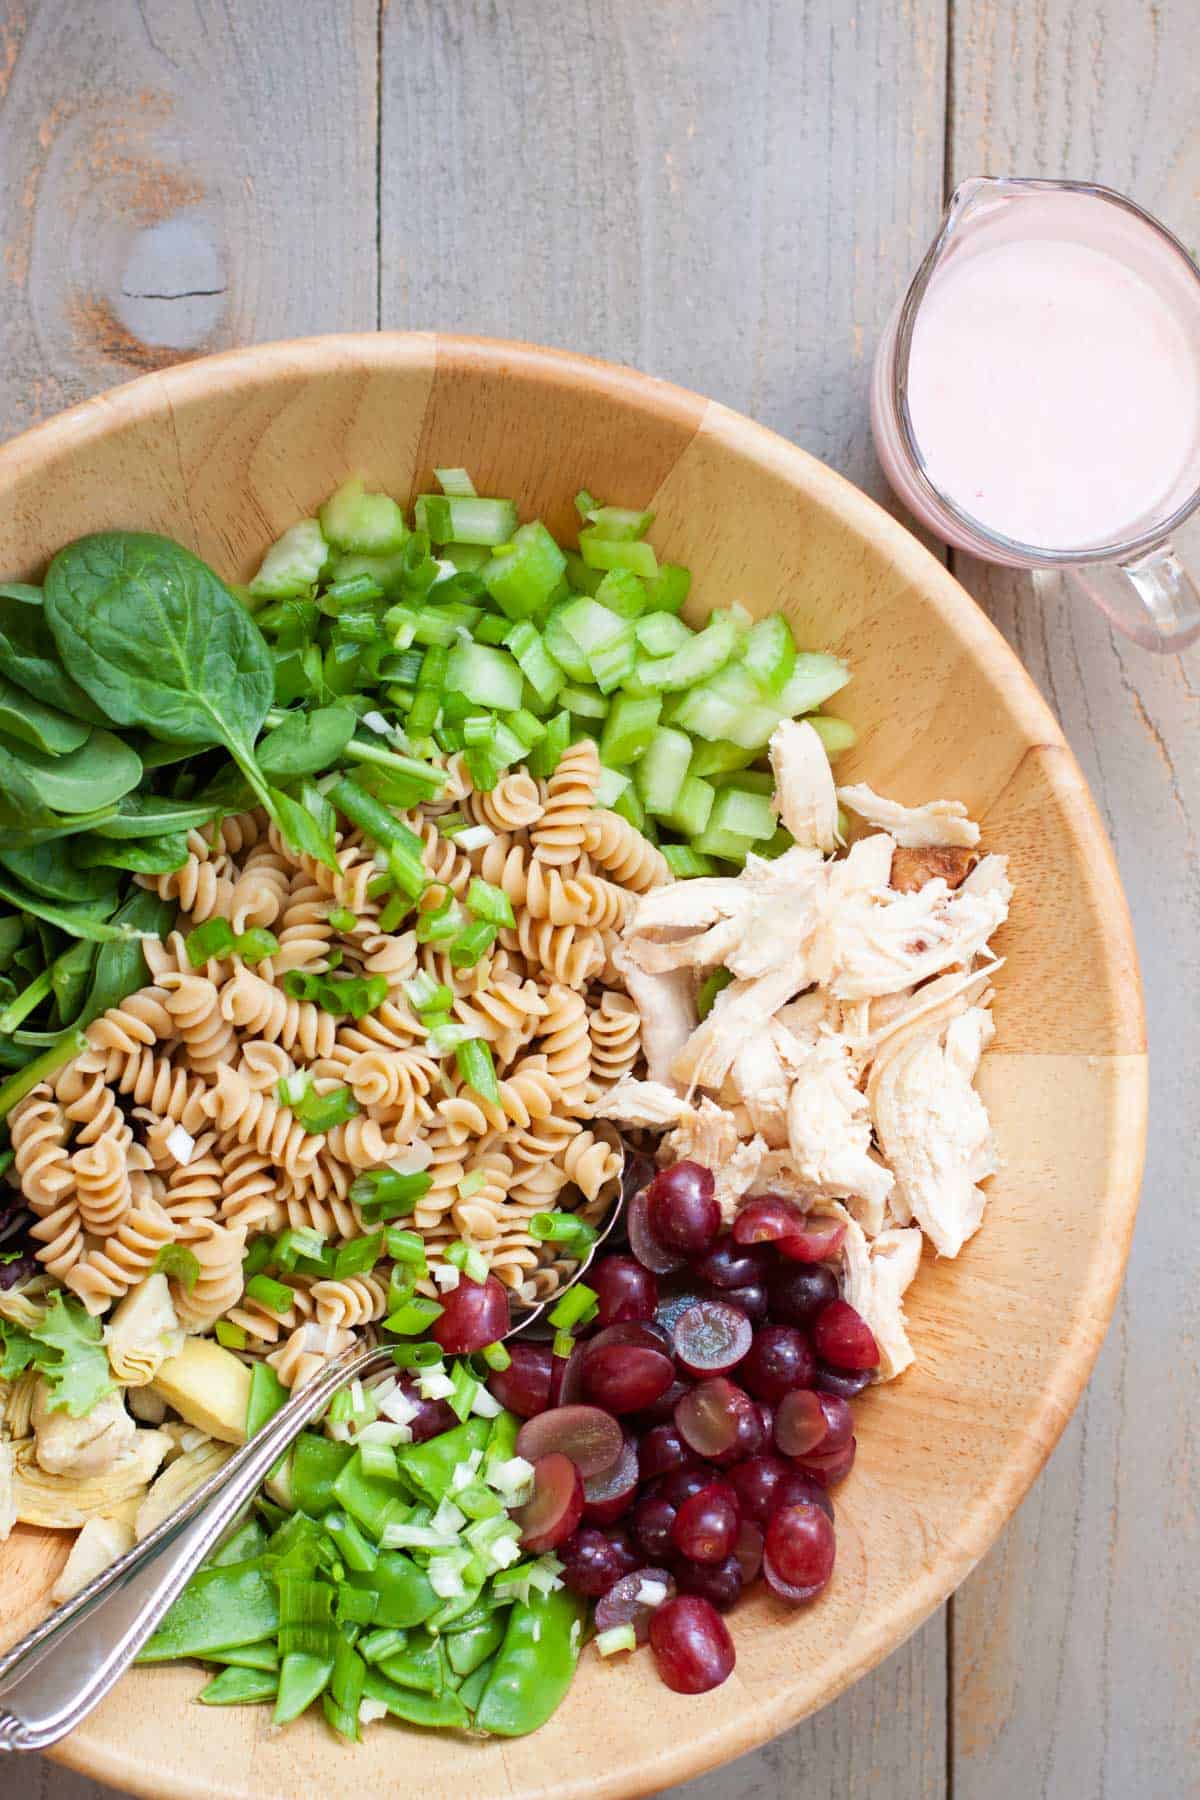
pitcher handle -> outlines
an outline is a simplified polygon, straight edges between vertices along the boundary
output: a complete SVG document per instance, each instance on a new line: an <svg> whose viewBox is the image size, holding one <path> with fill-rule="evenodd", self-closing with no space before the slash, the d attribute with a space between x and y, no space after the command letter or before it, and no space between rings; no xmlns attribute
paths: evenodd
<svg viewBox="0 0 1200 1800"><path fill-rule="evenodd" d="M1089 595L1123 632L1145 648L1160 652L1179 652L1200 637L1200 588L1169 542L1122 563L1083 566L1074 572Z"/></svg>

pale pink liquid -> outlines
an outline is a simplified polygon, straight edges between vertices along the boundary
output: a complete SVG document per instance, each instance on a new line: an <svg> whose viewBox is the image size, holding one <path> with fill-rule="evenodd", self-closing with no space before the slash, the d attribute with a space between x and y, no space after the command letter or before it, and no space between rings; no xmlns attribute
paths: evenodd
<svg viewBox="0 0 1200 1800"><path fill-rule="evenodd" d="M1016 235L962 246L936 273L917 313L908 371L908 396L914 434L932 482L982 525L1024 544L1071 550L1118 541L1171 508L1172 496L1200 480L1200 336L1185 312L1126 262L1091 244L1063 237Z"/></svg>

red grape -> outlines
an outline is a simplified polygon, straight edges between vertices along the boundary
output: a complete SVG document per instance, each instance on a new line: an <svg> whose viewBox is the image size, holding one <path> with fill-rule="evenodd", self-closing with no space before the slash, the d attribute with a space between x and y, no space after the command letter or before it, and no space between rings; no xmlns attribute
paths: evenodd
<svg viewBox="0 0 1200 1800"><path fill-rule="evenodd" d="M481 1284L462 1276L456 1286L442 1293L440 1297L442 1312L430 1327L430 1334L445 1353L452 1355L466 1355L504 1338L510 1327L508 1291L495 1276L490 1276Z"/></svg>
<svg viewBox="0 0 1200 1800"><path fill-rule="evenodd" d="M583 1364L582 1382L585 1395L592 1402L618 1414L633 1412L653 1403L670 1387L674 1379L674 1365L666 1351L633 1344L588 1345Z"/></svg>
<svg viewBox="0 0 1200 1800"><path fill-rule="evenodd" d="M669 1502L677 1508L687 1500L713 1482L714 1475L712 1470L698 1465L670 1472L658 1481L654 1490L667 1498Z"/></svg>
<svg viewBox="0 0 1200 1800"><path fill-rule="evenodd" d="M641 1437L638 1452L639 1475L643 1482L648 1482L659 1476L689 1465L694 1461L694 1454L684 1442L675 1424L671 1422L654 1426Z"/></svg>
<svg viewBox="0 0 1200 1800"><path fill-rule="evenodd" d="M848 1475L856 1457L856 1440L852 1435L847 1442L838 1448L829 1451L821 1450L798 1459L799 1467L824 1487L836 1485Z"/></svg>
<svg viewBox="0 0 1200 1800"><path fill-rule="evenodd" d="M794 1202L782 1195L770 1194L751 1199L735 1217L732 1227L732 1234L736 1243L743 1246L771 1243L778 1245L785 1237L798 1237L805 1227L806 1217Z"/></svg>
<svg viewBox="0 0 1200 1800"><path fill-rule="evenodd" d="M626 1440L622 1453L612 1468L588 1479L584 1485L584 1517L590 1524L603 1525L613 1523L628 1510L637 1496L639 1480L637 1447L632 1440Z"/></svg>
<svg viewBox="0 0 1200 1800"><path fill-rule="evenodd" d="M833 1504L824 1486L805 1471L794 1465L790 1465L778 1482L774 1491L771 1513L794 1504L809 1503L817 1505L832 1522L834 1518Z"/></svg>
<svg viewBox="0 0 1200 1800"><path fill-rule="evenodd" d="M720 1612L729 1611L740 1598L744 1583L741 1565L736 1554L731 1554L715 1564L682 1560L675 1564L679 1588L682 1592L699 1596L709 1601Z"/></svg>
<svg viewBox="0 0 1200 1800"><path fill-rule="evenodd" d="M663 1423L674 1423L675 1408L678 1402L690 1389L691 1383L680 1380L677 1376L668 1389L653 1405L643 1409L638 1416L638 1423L646 1428Z"/></svg>
<svg viewBox="0 0 1200 1800"><path fill-rule="evenodd" d="M811 1327L814 1347L819 1358L837 1368L855 1371L873 1370L878 1367L879 1355L875 1339L868 1325L858 1312L843 1299L836 1299L815 1316Z"/></svg>
<svg viewBox="0 0 1200 1800"><path fill-rule="evenodd" d="M849 1371L837 1369L817 1359L812 1385L819 1391L848 1400L863 1392L872 1383L873 1371Z"/></svg>
<svg viewBox="0 0 1200 1800"><path fill-rule="evenodd" d="M622 1576L631 1572L639 1566L642 1559L634 1545L629 1530L625 1524L617 1524L604 1530L603 1535L609 1543L612 1555L620 1566L620 1571Z"/></svg>
<svg viewBox="0 0 1200 1800"><path fill-rule="evenodd" d="M744 1314L719 1301L699 1301L683 1311L675 1321L673 1339L676 1358L686 1372L697 1377L727 1373L738 1364L750 1348L753 1335L750 1324Z"/></svg>
<svg viewBox="0 0 1200 1800"><path fill-rule="evenodd" d="M645 1565L625 1576L602 1597L595 1608L594 1623L598 1633L620 1626L633 1625L638 1644L644 1644L649 1636L651 1621L657 1608L676 1595L676 1581L668 1569ZM663 1599L653 1603L639 1598L645 1584L656 1584L664 1590Z"/></svg>
<svg viewBox="0 0 1200 1800"><path fill-rule="evenodd" d="M551 1406L555 1408L578 1404L582 1398L582 1370L587 1343L577 1342L565 1359L553 1353L550 1384Z"/></svg>
<svg viewBox="0 0 1200 1800"><path fill-rule="evenodd" d="M613 1345L631 1345L670 1353L670 1336L654 1319L621 1321L604 1328L584 1340L581 1347L584 1361L594 1350Z"/></svg>
<svg viewBox="0 0 1200 1800"><path fill-rule="evenodd" d="M456 1415L445 1400L427 1400L422 1398L415 1376L404 1375L400 1379L399 1388L408 1402L418 1409L415 1415L407 1421L414 1443L422 1443L454 1427L457 1423Z"/></svg>
<svg viewBox="0 0 1200 1800"><path fill-rule="evenodd" d="M650 1643L660 1675L666 1685L677 1692L693 1694L711 1690L727 1679L736 1663L734 1645L726 1626L710 1602L700 1596L684 1595L667 1602L655 1611L650 1624Z"/></svg>
<svg viewBox="0 0 1200 1800"><path fill-rule="evenodd" d="M658 1303L658 1284L654 1274L630 1255L609 1255L594 1264L587 1279L597 1295L599 1322L602 1327L625 1321L653 1319Z"/></svg>
<svg viewBox="0 0 1200 1800"><path fill-rule="evenodd" d="M762 1454L737 1463L724 1472L724 1477L735 1493L742 1513L765 1528L776 1505L776 1492L788 1467L778 1455Z"/></svg>
<svg viewBox="0 0 1200 1800"><path fill-rule="evenodd" d="M818 1447L827 1434L827 1423L817 1394L810 1390L796 1389L785 1394L780 1401L775 1416L773 1429L775 1446L784 1454L793 1457L803 1457Z"/></svg>
<svg viewBox="0 0 1200 1800"><path fill-rule="evenodd" d="M757 1579L761 1569L764 1541L764 1530L754 1519L742 1519L739 1524L734 1554L738 1562L743 1582L748 1585Z"/></svg>
<svg viewBox="0 0 1200 1800"><path fill-rule="evenodd" d="M768 1280L771 1317L776 1322L797 1325L806 1325L813 1315L839 1296L837 1280L832 1270L821 1264L804 1262L797 1264L781 1263L771 1270Z"/></svg>
<svg viewBox="0 0 1200 1800"><path fill-rule="evenodd" d="M720 1299L744 1314L753 1327L766 1324L769 1316L769 1298L765 1285L760 1281L721 1290Z"/></svg>
<svg viewBox="0 0 1200 1800"><path fill-rule="evenodd" d="M735 1499L731 1490L721 1482L713 1482L685 1501L680 1507L671 1526L672 1543L678 1552L692 1562L709 1564L721 1562L731 1555L736 1541L739 1516Z"/></svg>
<svg viewBox="0 0 1200 1800"><path fill-rule="evenodd" d="M836 1544L833 1525L821 1509L812 1503L801 1502L778 1510L767 1528L764 1549L763 1572L772 1590L794 1603L810 1599L828 1582L834 1566Z"/></svg>
<svg viewBox="0 0 1200 1800"><path fill-rule="evenodd" d="M805 1219L803 1231L780 1238L777 1248L783 1257L801 1263L820 1263L828 1260L840 1253L846 1234L846 1222L824 1215L810 1215Z"/></svg>
<svg viewBox="0 0 1200 1800"><path fill-rule="evenodd" d="M684 1260L683 1256L667 1249L655 1237L648 1222L647 1189L634 1192L628 1203L626 1215L626 1230L633 1255L642 1266L656 1275L666 1274L681 1266Z"/></svg>
<svg viewBox="0 0 1200 1800"><path fill-rule="evenodd" d="M563 1581L574 1592L592 1598L604 1594L628 1572L629 1555L623 1554L621 1546L603 1532L585 1524L559 1546L556 1553L563 1562Z"/></svg>
<svg viewBox="0 0 1200 1800"><path fill-rule="evenodd" d="M724 1232L692 1267L693 1273L702 1280L718 1288L735 1288L758 1282L762 1277L764 1266L762 1253L756 1247L739 1245L730 1232Z"/></svg>
<svg viewBox="0 0 1200 1800"><path fill-rule="evenodd" d="M758 1422L748 1395L725 1377L718 1376L702 1382L683 1395L676 1408L675 1421L684 1440L698 1455L711 1458L730 1452L739 1444L743 1417L752 1416Z"/></svg>
<svg viewBox="0 0 1200 1800"><path fill-rule="evenodd" d="M826 1424L826 1434L818 1447L822 1454L827 1454L843 1447L853 1435L854 1420L850 1405L840 1397L828 1394L820 1394L819 1401Z"/></svg>
<svg viewBox="0 0 1200 1800"><path fill-rule="evenodd" d="M740 1378L754 1396L775 1404L789 1391L810 1386L814 1371L814 1359L807 1338L795 1326L769 1325L756 1332L748 1352L738 1371Z"/></svg>
<svg viewBox="0 0 1200 1800"><path fill-rule="evenodd" d="M489 1375L488 1386L493 1395L510 1411L523 1418L530 1418L547 1409L550 1404L552 1357L550 1346L515 1339L509 1346L510 1363L508 1368L494 1371Z"/></svg>
<svg viewBox="0 0 1200 1800"><path fill-rule="evenodd" d="M594 1406L570 1405L551 1409L523 1423L516 1440L516 1453L532 1463L554 1451L561 1451L576 1465L585 1480L610 1469L623 1452L624 1437L617 1420L610 1414Z"/></svg>
<svg viewBox="0 0 1200 1800"><path fill-rule="evenodd" d="M521 1529L521 1548L536 1555L552 1549L565 1541L574 1531L582 1517L584 1502L583 1482L576 1466L568 1457L558 1452L551 1452L534 1462L534 1490L529 1500L514 1511L514 1516Z"/></svg>
<svg viewBox="0 0 1200 1800"><path fill-rule="evenodd" d="M647 1190L647 1222L654 1237L666 1249L686 1256L700 1254L710 1246L720 1229L721 1215L714 1193L714 1177L710 1170L693 1161L683 1161L659 1172Z"/></svg>
<svg viewBox="0 0 1200 1800"><path fill-rule="evenodd" d="M675 1551L670 1533L677 1509L662 1493L649 1493L638 1501L631 1517L631 1529L634 1542L649 1560L670 1556Z"/></svg>

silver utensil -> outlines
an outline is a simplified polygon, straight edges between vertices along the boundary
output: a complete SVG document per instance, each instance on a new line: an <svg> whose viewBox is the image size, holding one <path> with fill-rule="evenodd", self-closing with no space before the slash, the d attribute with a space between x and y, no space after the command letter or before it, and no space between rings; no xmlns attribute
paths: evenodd
<svg viewBox="0 0 1200 1800"><path fill-rule="evenodd" d="M67 1735L111 1690L199 1567L217 1545L302 1429L323 1411L336 1391L347 1383L394 1368L391 1345L367 1349L352 1348L330 1362L298 1392L224 1466L192 1493L176 1512L0 1657L0 1752L41 1750ZM622 1186L597 1237L562 1290L525 1312L505 1335L506 1339L526 1333L584 1273L623 1215L627 1188Z"/></svg>

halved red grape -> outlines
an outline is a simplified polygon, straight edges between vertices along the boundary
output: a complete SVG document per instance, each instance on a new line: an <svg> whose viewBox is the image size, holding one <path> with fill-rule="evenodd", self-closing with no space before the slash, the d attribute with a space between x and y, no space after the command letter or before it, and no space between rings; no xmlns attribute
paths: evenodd
<svg viewBox="0 0 1200 1800"><path fill-rule="evenodd" d="M616 1414L635 1412L653 1403L670 1387L675 1377L674 1364L665 1350L634 1344L610 1343L604 1345L588 1344L582 1368L583 1391L588 1400Z"/></svg>
<svg viewBox="0 0 1200 1800"><path fill-rule="evenodd" d="M446 1354L457 1355L469 1354L503 1338L510 1327L508 1291L495 1276L489 1275L485 1282L477 1283L463 1276L455 1287L440 1294L441 1315L430 1325L430 1334Z"/></svg>
<svg viewBox="0 0 1200 1800"><path fill-rule="evenodd" d="M776 1505L776 1492L788 1468L782 1458L773 1454L762 1454L737 1463L724 1472L724 1478L734 1491L743 1515L752 1519L764 1529Z"/></svg>
<svg viewBox="0 0 1200 1800"><path fill-rule="evenodd" d="M651 1565L640 1567L624 1577L606 1592L595 1608L594 1621L597 1633L632 1624L638 1644L643 1644L648 1640L651 1621L657 1609L676 1594L676 1581L668 1569ZM646 1587L663 1590L662 1597L650 1600L641 1598Z"/></svg>
<svg viewBox="0 0 1200 1800"><path fill-rule="evenodd" d="M582 1341L581 1347L585 1360L594 1350L613 1345L631 1345L670 1353L670 1337L654 1319L622 1321L606 1327Z"/></svg>
<svg viewBox="0 0 1200 1800"><path fill-rule="evenodd" d="M566 1359L553 1354L550 1383L551 1405L555 1408L577 1404L583 1399L582 1378L583 1361L587 1346L585 1342L576 1342Z"/></svg>
<svg viewBox="0 0 1200 1800"><path fill-rule="evenodd" d="M638 1416L638 1425L648 1428L661 1423L674 1423L675 1408L678 1402L690 1389L691 1383L681 1380L677 1376L668 1390L651 1406L643 1409Z"/></svg>
<svg viewBox="0 0 1200 1800"><path fill-rule="evenodd" d="M547 1409L550 1404L551 1377L553 1359L550 1346L517 1339L509 1347L510 1363L506 1369L492 1371L488 1379L488 1387L495 1397L510 1411L523 1418L530 1418Z"/></svg>
<svg viewBox="0 0 1200 1800"><path fill-rule="evenodd" d="M807 1503L817 1505L832 1522L834 1518L833 1502L823 1485L796 1465L789 1465L774 1490L771 1514L788 1506Z"/></svg>
<svg viewBox="0 0 1200 1800"><path fill-rule="evenodd" d="M720 1228L721 1216L714 1192L715 1185L712 1171L693 1161L681 1161L659 1172L647 1189L647 1223L656 1241L668 1250L687 1256L701 1254L714 1241Z"/></svg>
<svg viewBox="0 0 1200 1800"><path fill-rule="evenodd" d="M578 1594L593 1598L605 1593L627 1573L629 1560L637 1561L630 1548L628 1556L614 1538L598 1529L584 1524L557 1548L557 1554L563 1563L563 1578L565 1585Z"/></svg>
<svg viewBox="0 0 1200 1800"><path fill-rule="evenodd" d="M580 1522L584 1505L583 1483L578 1469L568 1457L559 1452L552 1452L534 1461L534 1491L527 1502L515 1510L513 1515L521 1530L521 1548L536 1555L553 1549L570 1537Z"/></svg>
<svg viewBox="0 0 1200 1800"><path fill-rule="evenodd" d="M740 1514L732 1491L721 1482L713 1482L685 1501L679 1508L671 1527L672 1542L677 1552L692 1562L710 1564L721 1562L733 1552Z"/></svg>
<svg viewBox="0 0 1200 1800"><path fill-rule="evenodd" d="M423 1443L449 1429L453 1429L457 1422L456 1415L445 1400L427 1400L422 1397L415 1376L404 1375L400 1379L399 1387L405 1398L418 1411L407 1421L414 1443Z"/></svg>
<svg viewBox="0 0 1200 1800"><path fill-rule="evenodd" d="M813 1379L813 1386L818 1391L850 1400L863 1392L872 1382L874 1371L848 1371L836 1369L818 1359Z"/></svg>
<svg viewBox="0 0 1200 1800"><path fill-rule="evenodd" d="M656 1275L666 1274L680 1267L685 1260L682 1255L669 1250L657 1241L649 1225L647 1207L647 1189L634 1192L628 1203L626 1214L626 1228L632 1254L642 1266Z"/></svg>
<svg viewBox="0 0 1200 1800"><path fill-rule="evenodd" d="M814 1317L811 1328L814 1349L821 1359L836 1368L857 1371L873 1370L878 1367L879 1353L875 1339L867 1323L849 1303L840 1298L833 1301Z"/></svg>
<svg viewBox="0 0 1200 1800"><path fill-rule="evenodd" d="M597 1297L600 1327L605 1327L619 1322L653 1319L658 1303L658 1285L654 1274L632 1256L610 1254L593 1265L587 1278Z"/></svg>
<svg viewBox="0 0 1200 1800"><path fill-rule="evenodd" d="M722 1302L702 1300L690 1306L679 1315L674 1324L673 1342L676 1358L686 1372L697 1377L726 1374L738 1364L750 1349L753 1335L749 1321L743 1313Z"/></svg>
<svg viewBox="0 0 1200 1800"><path fill-rule="evenodd" d="M734 1444L724 1451L716 1454L712 1459L723 1469L742 1460L759 1455L768 1448L771 1441L770 1433L765 1429L760 1412L760 1403L751 1400L748 1407L738 1407L737 1432Z"/></svg>
<svg viewBox="0 0 1200 1800"><path fill-rule="evenodd" d="M557 1451L569 1457L585 1480L611 1468L622 1454L625 1440L616 1418L595 1405L569 1405L548 1410L525 1422L518 1431L516 1453L534 1464L541 1457Z"/></svg>
<svg viewBox="0 0 1200 1800"><path fill-rule="evenodd" d="M776 1405L789 1390L810 1387L814 1371L814 1359L807 1338L799 1329L790 1326L768 1325L754 1333L752 1343L738 1371L740 1379L754 1396Z"/></svg>
<svg viewBox="0 0 1200 1800"><path fill-rule="evenodd" d="M764 1441L769 1443L773 1439L774 1419L774 1410L770 1403L761 1399L754 1402L762 1426Z"/></svg>
<svg viewBox="0 0 1200 1800"><path fill-rule="evenodd" d="M766 1286L760 1281L738 1287L721 1290L720 1299L744 1314L752 1326L756 1327L767 1323L769 1315L769 1299Z"/></svg>
<svg viewBox="0 0 1200 1800"><path fill-rule="evenodd" d="M817 1449L827 1434L827 1422L818 1395L811 1390L795 1389L783 1395L776 1410L773 1428L774 1442L779 1451L790 1457L803 1457Z"/></svg>
<svg viewBox="0 0 1200 1800"><path fill-rule="evenodd" d="M728 1231L721 1234L707 1251L692 1266L693 1274L717 1288L735 1288L758 1282L764 1273L763 1253L755 1247L740 1245Z"/></svg>
<svg viewBox="0 0 1200 1800"><path fill-rule="evenodd" d="M819 1263L792 1264L785 1262L776 1265L770 1272L768 1279L769 1302L772 1319L776 1322L802 1326L838 1296L837 1278L831 1269Z"/></svg>
<svg viewBox="0 0 1200 1800"><path fill-rule="evenodd" d="M631 1572L641 1564L642 1558L634 1543L626 1522L610 1526L603 1531L603 1535L609 1543L613 1557L620 1566L621 1576Z"/></svg>
<svg viewBox="0 0 1200 1800"><path fill-rule="evenodd" d="M856 1456L856 1440L852 1435L847 1442L838 1448L827 1452L823 1449L798 1459L799 1467L823 1486L827 1488L837 1484L849 1474Z"/></svg>
<svg viewBox="0 0 1200 1800"><path fill-rule="evenodd" d="M675 1424L671 1422L654 1426L641 1437L638 1450L638 1464L641 1481L647 1482L680 1468L688 1466L694 1461L694 1453L684 1442Z"/></svg>
<svg viewBox="0 0 1200 1800"><path fill-rule="evenodd" d="M804 1502L778 1510L766 1530L762 1571L771 1588L784 1599L797 1603L812 1599L828 1582L834 1566L836 1546L834 1528L825 1513L817 1505Z"/></svg>
<svg viewBox="0 0 1200 1800"><path fill-rule="evenodd" d="M669 1290L661 1296L655 1323L665 1333L670 1344L676 1322L684 1311L708 1297L699 1285L680 1275L677 1281L683 1285L672 1284Z"/></svg>
<svg viewBox="0 0 1200 1800"><path fill-rule="evenodd" d="M740 1521L734 1551L744 1584L749 1585L756 1580L761 1569L764 1543L764 1530L755 1520L745 1518Z"/></svg>
<svg viewBox="0 0 1200 1800"><path fill-rule="evenodd" d="M811 1214L806 1216L802 1231L787 1235L778 1241L777 1247L783 1258L800 1263L822 1263L838 1255L842 1248L846 1234L846 1222L826 1215Z"/></svg>
<svg viewBox="0 0 1200 1800"><path fill-rule="evenodd" d="M848 1402L841 1397L829 1394L820 1394L819 1401L826 1424L826 1435L817 1447L823 1455L840 1449L848 1442L853 1434L854 1423L853 1414Z"/></svg>
<svg viewBox="0 0 1200 1800"><path fill-rule="evenodd" d="M681 1595L657 1608L650 1622L650 1642L660 1676L668 1687L677 1692L693 1694L709 1691L722 1683L734 1669L736 1659L733 1641L723 1621L710 1602L700 1596Z"/></svg>
<svg viewBox="0 0 1200 1800"><path fill-rule="evenodd" d="M798 1237L803 1231L807 1217L794 1202L782 1195L770 1194L750 1199L733 1220L732 1234L736 1243L742 1246L771 1243L777 1244L786 1237Z"/></svg>
<svg viewBox="0 0 1200 1800"><path fill-rule="evenodd" d="M745 1582L737 1555L732 1553L717 1563L696 1562L680 1559L675 1565L678 1585L681 1592L701 1596L721 1612L729 1611L738 1602Z"/></svg>
<svg viewBox="0 0 1200 1800"><path fill-rule="evenodd" d="M675 1410L675 1421L684 1440L698 1455L711 1458L727 1453L738 1445L742 1417L753 1413L753 1404L745 1392L725 1377L717 1376L701 1382L682 1397Z"/></svg>
<svg viewBox="0 0 1200 1800"><path fill-rule="evenodd" d="M633 1440L626 1440L621 1455L610 1469L588 1479L584 1485L584 1517L590 1524L605 1525L613 1523L628 1510L637 1496L639 1483L638 1450Z"/></svg>

